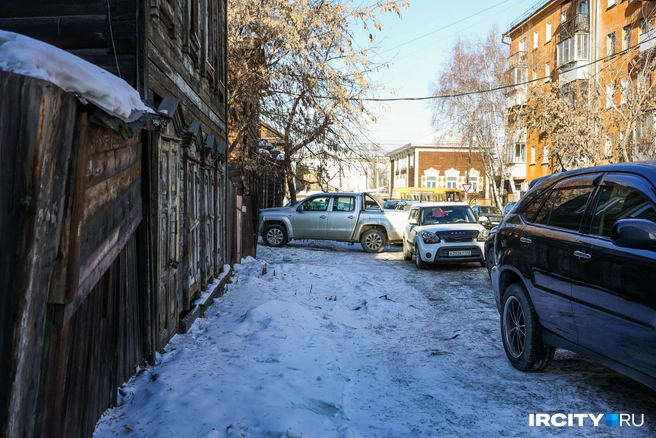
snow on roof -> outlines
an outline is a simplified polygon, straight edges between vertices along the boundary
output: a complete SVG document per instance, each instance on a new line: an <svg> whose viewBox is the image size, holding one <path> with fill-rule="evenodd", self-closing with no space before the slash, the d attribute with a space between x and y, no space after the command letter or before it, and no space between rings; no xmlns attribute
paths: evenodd
<svg viewBox="0 0 656 438"><path fill-rule="evenodd" d="M462 134L454 130L447 128L443 128L429 135L406 144L386 154L386 156L392 156L404 150L415 147L438 146L461 146L464 140Z"/></svg>
<svg viewBox="0 0 656 438"><path fill-rule="evenodd" d="M0 30L0 70L6 71L39 79L52 83L67 91L74 93L80 97L106 110L128 120L133 111L145 111L149 110L142 101L137 91L122 79L70 53L40 41L15 33Z"/></svg>
<svg viewBox="0 0 656 438"><path fill-rule="evenodd" d="M462 135L458 132L447 128L444 128L418 140L413 141L408 144L413 146L434 145L458 145L462 144L463 139Z"/></svg>

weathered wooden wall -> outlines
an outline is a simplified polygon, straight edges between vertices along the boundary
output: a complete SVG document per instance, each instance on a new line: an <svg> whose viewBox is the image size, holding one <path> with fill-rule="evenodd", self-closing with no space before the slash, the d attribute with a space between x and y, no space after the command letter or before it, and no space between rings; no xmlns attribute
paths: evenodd
<svg viewBox="0 0 656 438"><path fill-rule="evenodd" d="M40 392L38 428L35 435L45 437L91 436L99 417L104 410L116 403L116 389L132 376L137 365L143 363L144 356L141 335L138 277L136 234L132 234L128 241L115 260L89 293L65 325L60 328L56 323L57 316L52 305L46 319L50 329L46 332L45 365L42 388Z"/></svg>
<svg viewBox="0 0 656 438"><path fill-rule="evenodd" d="M5 207L0 212L1 242L12 246L0 252L0 301L0 323L3 360L0 368L1 436L13 437L34 436L89 436L99 415L114 401L116 387L130 376L143 359L136 229L142 219L140 137L125 138L99 121L107 115L92 107L85 107L72 95L46 82L0 71L0 136L0 200Z"/></svg>
<svg viewBox="0 0 656 438"><path fill-rule="evenodd" d="M31 436L33 432L36 401L39 388L39 373L49 286L57 256L64 213L67 181L70 170L70 158L75 152L75 121L77 102L72 95L41 81L0 71L0 189L0 241L3 247L0 253L0 386L0 436Z"/></svg>
<svg viewBox="0 0 656 438"><path fill-rule="evenodd" d="M0 29L27 35L68 51L121 77L138 89L140 81L137 77L138 70L137 7L136 0L91 0L41 0L37 1L3 0L0 10Z"/></svg>

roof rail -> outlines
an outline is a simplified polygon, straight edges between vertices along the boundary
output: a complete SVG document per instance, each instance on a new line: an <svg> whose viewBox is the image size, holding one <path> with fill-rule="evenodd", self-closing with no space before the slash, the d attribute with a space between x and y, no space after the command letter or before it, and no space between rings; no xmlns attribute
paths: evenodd
<svg viewBox="0 0 656 438"><path fill-rule="evenodd" d="M508 32L516 27L536 12L548 3L554 0L539 0L536 4L523 14L517 19L511 23Z"/></svg>

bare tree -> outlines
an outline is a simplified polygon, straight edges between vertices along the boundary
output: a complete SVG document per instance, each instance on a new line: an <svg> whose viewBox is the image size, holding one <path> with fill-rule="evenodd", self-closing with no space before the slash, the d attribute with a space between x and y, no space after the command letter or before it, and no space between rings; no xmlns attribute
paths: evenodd
<svg viewBox="0 0 656 438"><path fill-rule="evenodd" d="M432 92L435 97L433 108L433 125L438 128L447 122L456 130L462 133L465 143L463 147L471 148L472 153L479 155L484 163L486 175L491 187L493 200L496 205L501 205L500 188L497 184L502 184L504 171L502 158L504 149L505 115L505 98L501 87L509 83L506 72L507 66L508 48L501 43L501 37L497 29L493 28L484 39L458 39L451 50L446 65L438 74L436 82L431 85Z"/></svg>
<svg viewBox="0 0 656 438"><path fill-rule="evenodd" d="M578 81L563 85L554 79L545 84L541 81L530 85L527 93L526 104L513 108L509 117L513 129L525 129L536 135L543 144L548 144L551 157L551 170L565 170L598 164L598 132L595 128L598 124L594 106L597 99L595 88L590 86L590 81Z"/></svg>
<svg viewBox="0 0 656 438"><path fill-rule="evenodd" d="M601 125L614 128L605 132L603 157L608 161L628 162L643 159L656 159L656 149L654 141L654 120L656 108L656 85L651 74L656 68L656 55L653 50L633 56L624 56L616 60L607 70L604 80L598 80L598 88L604 91L603 108L600 114Z"/></svg>
<svg viewBox="0 0 656 438"><path fill-rule="evenodd" d="M359 132L373 115L363 99L382 86L370 80L369 73L377 67L368 60L367 51L354 43L353 27L358 26L368 30L372 43L374 29L382 29L375 16L379 13L395 13L401 16L401 9L409 5L408 0L381 0L358 6L351 0L229 0L229 53L232 64L229 77L231 94L228 101L243 111L231 113L231 123L242 135L236 135L231 150L248 153L248 126L253 117L258 117L278 130L283 136L281 147L289 194L292 201L296 200L293 159L298 162L299 154L323 160L349 150L353 132Z"/></svg>

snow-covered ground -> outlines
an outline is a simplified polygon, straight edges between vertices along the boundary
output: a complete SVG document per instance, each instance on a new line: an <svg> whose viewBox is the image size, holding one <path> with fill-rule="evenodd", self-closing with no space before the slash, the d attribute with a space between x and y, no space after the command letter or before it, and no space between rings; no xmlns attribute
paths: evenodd
<svg viewBox="0 0 656 438"><path fill-rule="evenodd" d="M421 436L457 437L470 436L656 436L656 392L572 353L559 351L552 365L542 373L528 374L517 371L507 362L499 336L499 320L486 270L474 264L418 271L412 263L403 261L399 246L381 254L365 254L359 245L306 241L279 248L258 247L258 258L245 260L234 268L232 283L185 335L175 335L157 365L146 368L120 389L122 405L107 411L97 425L94 437L132 436L137 437L398 437ZM529 414L586 414L627 413L645 417L642 427L593 426L591 421L569 427L529 427Z"/></svg>

